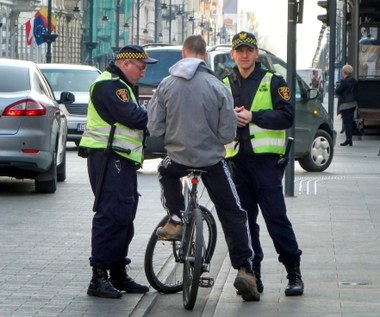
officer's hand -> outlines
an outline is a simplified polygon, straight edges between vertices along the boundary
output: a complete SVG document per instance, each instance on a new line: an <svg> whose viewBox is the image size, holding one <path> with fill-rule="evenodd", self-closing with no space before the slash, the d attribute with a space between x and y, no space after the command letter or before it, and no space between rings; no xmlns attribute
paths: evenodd
<svg viewBox="0 0 380 317"><path fill-rule="evenodd" d="M252 112L249 111L244 108L244 106L240 106L242 107L238 107L234 108L235 112L237 116L238 122L238 127L243 127L252 121Z"/></svg>

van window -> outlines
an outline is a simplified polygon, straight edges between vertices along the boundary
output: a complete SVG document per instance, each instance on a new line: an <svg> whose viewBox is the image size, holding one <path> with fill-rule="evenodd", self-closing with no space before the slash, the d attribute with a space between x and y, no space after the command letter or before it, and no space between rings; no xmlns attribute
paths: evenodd
<svg viewBox="0 0 380 317"><path fill-rule="evenodd" d="M146 71L144 76L139 80L139 84L151 86L158 86L162 79L169 75L169 68L182 58L182 50L163 50L147 49L147 54L148 52L149 57L154 58L158 60L158 62L154 64L149 64Z"/></svg>

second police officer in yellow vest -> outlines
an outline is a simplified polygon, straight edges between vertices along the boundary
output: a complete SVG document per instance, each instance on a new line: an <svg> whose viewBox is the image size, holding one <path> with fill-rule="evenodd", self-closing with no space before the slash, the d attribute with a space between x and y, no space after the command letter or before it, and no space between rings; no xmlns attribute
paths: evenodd
<svg viewBox="0 0 380 317"><path fill-rule="evenodd" d="M286 296L302 295L304 288L300 268L300 259L302 252L299 248L291 223L288 219L283 192L282 183L284 168L278 164L278 160L285 151L286 129L290 128L294 122L295 110L290 101L290 91L283 77L266 70L261 63L257 61L259 53L255 36L251 33L242 31L233 37L231 55L236 64L231 74L224 79L232 94L234 99L235 112L238 118L236 141L227 146L227 154L235 183L243 208L247 211L253 247L255 255L253 261L258 290L262 292L264 288L261 278L261 265L264 255L261 245L259 234L260 228L257 222L259 206L269 233L273 241L280 262L285 266L289 282L285 290Z"/></svg>
<svg viewBox="0 0 380 317"><path fill-rule="evenodd" d="M127 258L129 245L134 235L134 227L133 223L136 213L139 196L137 189L137 175L136 171L143 161L143 145L147 122L147 111L138 104L135 85L140 78L144 76L147 65L158 61L150 58L141 46L129 45L121 49L116 55L115 61L111 62L90 88L90 98L87 119L87 127L83 134L80 144L79 152L87 158L88 171L91 187L95 196L95 201L93 209L95 212L92 223L92 232L90 265L94 273L87 291L87 295L109 298L120 298L123 291L130 293L144 293L148 291L148 287L137 283L127 274L126 266L130 260Z"/></svg>

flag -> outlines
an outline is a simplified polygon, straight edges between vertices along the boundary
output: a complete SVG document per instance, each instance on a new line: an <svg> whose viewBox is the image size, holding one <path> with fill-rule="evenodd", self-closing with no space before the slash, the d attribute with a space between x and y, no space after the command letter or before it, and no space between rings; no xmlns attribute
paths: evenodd
<svg viewBox="0 0 380 317"><path fill-rule="evenodd" d="M39 16L42 18L42 19L44 23L45 28L47 29L48 25L48 8L45 6L41 6L40 10L35 14ZM56 19L55 16L52 15L51 18L51 32L55 30L56 23Z"/></svg>
<svg viewBox="0 0 380 317"><path fill-rule="evenodd" d="M34 36L34 38L38 46L45 42L41 35L47 33L48 33L48 10L45 6L41 6L40 10L36 12L34 16L29 20L25 23L27 38L27 45L31 45ZM56 20L53 15L51 18L51 32L55 30L56 24Z"/></svg>
<svg viewBox="0 0 380 317"><path fill-rule="evenodd" d="M44 41L42 34L48 33L47 32L47 25L45 25L43 16L36 14L34 18L34 23L33 34L37 45L40 45L45 42Z"/></svg>
<svg viewBox="0 0 380 317"><path fill-rule="evenodd" d="M26 31L26 33L27 45L30 46L32 42L34 35L33 36L34 24L34 17L33 17L25 23Z"/></svg>

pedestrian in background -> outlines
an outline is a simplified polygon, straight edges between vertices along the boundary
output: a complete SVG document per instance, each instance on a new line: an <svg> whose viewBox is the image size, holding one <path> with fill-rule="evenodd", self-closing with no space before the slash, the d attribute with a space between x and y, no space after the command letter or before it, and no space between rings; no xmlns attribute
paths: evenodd
<svg viewBox="0 0 380 317"><path fill-rule="evenodd" d="M343 143L339 144L342 146L353 146L352 139L353 131L355 126L354 115L357 108L358 83L356 79L352 77L354 69L351 65L347 64L343 66L341 71L343 79L339 82L335 90L335 92L338 97L338 115L341 114L345 131L346 139Z"/></svg>
<svg viewBox="0 0 380 317"><path fill-rule="evenodd" d="M130 293L144 293L149 291L148 287L137 283L127 274L126 267L129 261L127 257L130 243L134 235L134 223L139 197L137 190L137 175L136 171L142 163L143 157L143 144L147 122L147 113L145 109L139 106L135 88L135 84L144 75L147 65L158 61L149 57L142 47L134 45L127 45L117 53L116 57L90 87L90 99L88 109L87 126L80 143L80 155L87 157L88 171L92 191L95 195L94 214L92 224L92 247L90 261L93 273L91 281L87 291L87 295L109 298L120 298L123 291ZM108 278L108 269L110 274Z"/></svg>
<svg viewBox="0 0 380 317"><path fill-rule="evenodd" d="M227 146L227 158L229 159L233 177L243 208L247 210L253 248L255 253L253 263L259 292L263 292L264 286L261 279L261 263L264 257L259 235L260 228L257 222L258 213L260 208L281 263L285 266L289 282L284 293L289 296L303 294L304 286L301 276L300 265L301 254L292 225L288 218L283 192L282 181L285 166L279 166L278 161L285 152L286 130L294 124L295 110L290 101L290 91L283 77L264 69L258 59L259 53L255 36L251 33L242 31L235 35L232 40L231 56L236 63L232 73L223 80L231 90L234 101L234 108L238 118L236 141Z"/></svg>
<svg viewBox="0 0 380 317"><path fill-rule="evenodd" d="M323 102L323 98L324 84L322 77L319 74L318 70L314 69L313 71L312 69L311 87L312 88L317 89L319 93L319 95L318 99L322 102Z"/></svg>
<svg viewBox="0 0 380 317"><path fill-rule="evenodd" d="M158 228L156 235L170 239L180 240L182 235L182 212L185 208L180 178L189 174L189 169L195 168L207 171L201 175L202 180L215 207L224 232L232 265L238 272L234 285L245 301L257 301L261 298L257 290L255 275L252 270L252 261L253 251L250 242L246 211L242 208L225 159L225 150L224 145L234 140L236 128L236 116L233 110L232 98L226 87L206 65L205 60L207 56L205 40L199 35L191 35L184 41L182 52L182 59L169 69L170 76L162 80L148 105L148 129L151 136L163 137L167 154L158 167L163 207L168 211L170 219L165 226Z"/></svg>

